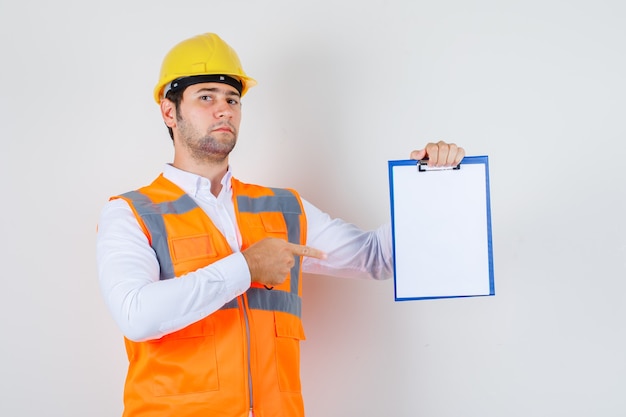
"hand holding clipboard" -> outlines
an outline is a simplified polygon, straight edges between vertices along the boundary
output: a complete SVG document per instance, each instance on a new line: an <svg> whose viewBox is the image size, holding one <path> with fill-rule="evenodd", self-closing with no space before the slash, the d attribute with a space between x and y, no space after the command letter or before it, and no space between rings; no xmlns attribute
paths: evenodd
<svg viewBox="0 0 626 417"><path fill-rule="evenodd" d="M465 155L465 150L453 143L448 143L441 141L435 143L429 143L421 150L416 150L411 153L410 158L414 160L427 161L427 165L431 167L457 167Z"/></svg>

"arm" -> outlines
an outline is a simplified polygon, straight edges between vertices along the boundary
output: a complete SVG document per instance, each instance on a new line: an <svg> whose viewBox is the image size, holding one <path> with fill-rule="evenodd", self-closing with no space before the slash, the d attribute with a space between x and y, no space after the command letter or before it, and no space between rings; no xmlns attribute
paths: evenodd
<svg viewBox="0 0 626 417"><path fill-rule="evenodd" d="M250 285L250 271L242 253L236 253L210 265L188 274L182 279L159 280L159 266L155 255L129 206L123 199L110 201L104 208L99 219L96 248L99 281L104 300L113 317L125 336L132 340L139 341L159 338L164 335L180 329L214 312L226 303L244 292Z"/></svg>
<svg viewBox="0 0 626 417"><path fill-rule="evenodd" d="M391 233L391 228L389 223L371 231L363 231L356 226L339 219L333 219L327 214L303 199L303 203L307 218L308 229L307 234L307 245L320 249L327 254L326 259L303 258L303 272L353 278L389 279L393 274L393 263Z"/></svg>
<svg viewBox="0 0 626 417"><path fill-rule="evenodd" d="M386 279L393 276L393 256L391 227L388 223L373 231L364 231L355 226L340 219L331 219L331 217L303 199L305 211L307 215L308 229L307 245L320 249L328 254L326 259L321 260L317 259L305 258L303 262L303 272L323 274L346 277L370 277L376 279ZM432 166L455 166L459 164L465 155L464 149L454 144L441 141L435 143L428 143L423 149L412 151L409 158L419 160L428 158L428 164Z"/></svg>

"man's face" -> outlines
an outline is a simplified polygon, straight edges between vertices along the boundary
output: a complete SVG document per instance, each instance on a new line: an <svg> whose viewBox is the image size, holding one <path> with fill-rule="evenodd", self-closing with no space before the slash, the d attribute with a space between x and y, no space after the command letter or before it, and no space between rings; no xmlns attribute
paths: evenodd
<svg viewBox="0 0 626 417"><path fill-rule="evenodd" d="M241 107L240 96L237 90L230 85L219 83L201 83L188 86L183 93L183 97L176 113L176 126L174 130L174 139L184 146L193 158L202 161L220 162L226 159L235 146L241 119Z"/></svg>

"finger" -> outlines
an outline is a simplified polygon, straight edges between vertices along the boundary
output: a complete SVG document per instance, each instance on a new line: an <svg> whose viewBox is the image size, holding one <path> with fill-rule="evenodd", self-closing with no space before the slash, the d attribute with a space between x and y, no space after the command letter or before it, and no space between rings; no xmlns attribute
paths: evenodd
<svg viewBox="0 0 626 417"><path fill-rule="evenodd" d="M423 159L424 158L426 154L426 150L424 149L420 149L422 150L416 150L412 151L410 155L410 159L419 160Z"/></svg>
<svg viewBox="0 0 626 417"><path fill-rule="evenodd" d="M430 166L436 166L437 161L439 154L439 149L437 144L433 143L428 143L425 148L426 150L426 157L427 155L429 161L428 164Z"/></svg>
<svg viewBox="0 0 626 417"><path fill-rule="evenodd" d="M446 159L443 163L447 166L454 166L457 155L458 150L458 146L454 143L450 143L449 145L448 143L448 154Z"/></svg>
<svg viewBox="0 0 626 417"><path fill-rule="evenodd" d="M457 151L454 162L454 166L456 166L460 164L465 155L465 151L464 148L460 147L457 150Z"/></svg>
<svg viewBox="0 0 626 417"><path fill-rule="evenodd" d="M326 259L326 253L317 249L306 246L294 244L290 244L292 252L294 255L310 257L320 259Z"/></svg>
<svg viewBox="0 0 626 417"><path fill-rule="evenodd" d="M447 161L450 151L450 146L446 143L442 141L437 142L438 156L434 162L436 166L445 166L447 165Z"/></svg>

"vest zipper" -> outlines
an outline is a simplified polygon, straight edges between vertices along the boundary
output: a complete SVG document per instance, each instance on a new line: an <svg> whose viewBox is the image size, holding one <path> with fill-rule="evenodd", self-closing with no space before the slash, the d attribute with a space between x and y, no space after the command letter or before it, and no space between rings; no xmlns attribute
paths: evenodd
<svg viewBox="0 0 626 417"><path fill-rule="evenodd" d="M252 384L251 361L251 356L250 327L248 314L247 299L247 295L243 294L241 297L242 308L245 328L246 332L247 354L248 380L249 396L250 410L253 410L253 388Z"/></svg>

